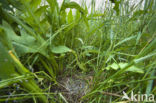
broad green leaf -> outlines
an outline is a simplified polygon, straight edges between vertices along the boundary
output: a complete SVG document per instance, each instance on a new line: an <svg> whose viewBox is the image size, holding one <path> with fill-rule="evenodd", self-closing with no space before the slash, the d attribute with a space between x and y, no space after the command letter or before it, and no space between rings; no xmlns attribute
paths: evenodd
<svg viewBox="0 0 156 103"><path fill-rule="evenodd" d="M51 49L53 53L58 53L59 54L69 52L73 51L72 50L65 46L56 46L58 47L54 47Z"/></svg>
<svg viewBox="0 0 156 103"><path fill-rule="evenodd" d="M34 30L28 26L21 20L16 16L10 14L6 12L6 16L10 18L10 19L14 21L25 29L28 33L36 38L37 38L35 32L34 34Z"/></svg>
<svg viewBox="0 0 156 103"><path fill-rule="evenodd" d="M116 64L118 63L114 63L106 67L106 71L107 70L113 69L116 70L125 68L128 64L129 63L122 63ZM144 72L142 68L139 68L134 65L130 67L125 71L127 71L139 73L144 73Z"/></svg>
<svg viewBox="0 0 156 103"><path fill-rule="evenodd" d="M9 50L13 49L12 43L8 36L7 34L6 36L6 34L3 27L1 25L0 28L0 42Z"/></svg>
<svg viewBox="0 0 156 103"><path fill-rule="evenodd" d="M8 36L9 39L12 40L18 40L19 38L13 30L11 26L5 21L3 21L3 26L2 27Z"/></svg>
<svg viewBox="0 0 156 103"><path fill-rule="evenodd" d="M21 56L28 53L37 53L37 50L33 48L27 46L19 43L13 42L14 48L15 46L15 51L17 52L18 56Z"/></svg>
<svg viewBox="0 0 156 103"><path fill-rule="evenodd" d="M46 56L46 45L41 49L38 48L40 47L42 43L34 38L35 37L28 35L23 29L21 32L21 35L19 39L15 41L13 39L13 44L17 53L19 56L29 53L41 53L41 54Z"/></svg>
<svg viewBox="0 0 156 103"><path fill-rule="evenodd" d="M15 48L16 53L17 51L18 56L19 56L29 53L41 53L41 54L46 56L46 45L41 49L39 51L39 48L44 41L40 39L36 40L33 36L29 35L28 33L23 30L21 30L21 36L17 36L11 27L7 22L3 22L3 27L1 27L5 29L4 30L9 38L12 42L12 43Z"/></svg>
<svg viewBox="0 0 156 103"><path fill-rule="evenodd" d="M1 81L3 79L5 79L16 76L18 74L16 74L12 60L10 57L8 52L1 42L0 40L0 77Z"/></svg>

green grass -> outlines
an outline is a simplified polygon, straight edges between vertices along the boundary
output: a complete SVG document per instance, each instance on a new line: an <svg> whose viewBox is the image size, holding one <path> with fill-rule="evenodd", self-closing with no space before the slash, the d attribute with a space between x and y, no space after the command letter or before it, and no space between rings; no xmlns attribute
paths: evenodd
<svg viewBox="0 0 156 103"><path fill-rule="evenodd" d="M156 19L156 0L140 0L139 4L131 5L126 1L122 0L115 1L114 6L106 4L104 10L95 10L95 1L92 0L91 7L91 11L87 8L85 0L80 5L75 2L71 2L67 0L64 0L60 8L57 1L58 0L46 0L45 3L41 3L41 0L0 0L0 102L17 103L25 103L29 102L36 103L78 103L82 102L87 103L114 103L119 102L125 103L131 101L122 100L123 92L124 90L129 96L132 90L135 94L139 93L144 94L152 94L156 95L156 91L155 82L156 78L155 74L156 64ZM79 90L79 89L84 91L80 93L74 92Z"/></svg>

